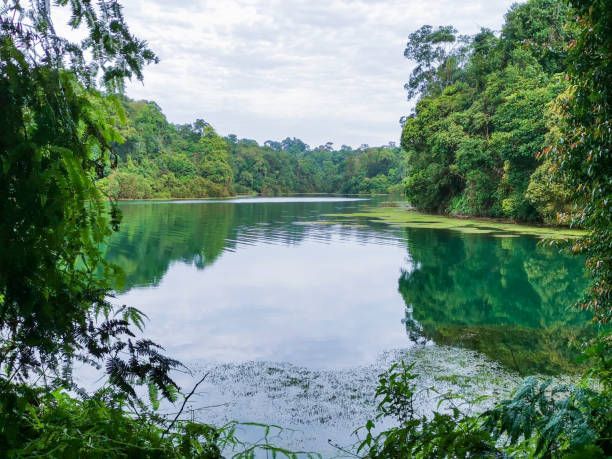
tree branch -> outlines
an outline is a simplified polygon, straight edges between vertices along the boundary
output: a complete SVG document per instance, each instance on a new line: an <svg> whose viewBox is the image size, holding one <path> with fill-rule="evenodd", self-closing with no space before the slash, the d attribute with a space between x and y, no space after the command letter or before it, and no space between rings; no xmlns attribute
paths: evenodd
<svg viewBox="0 0 612 459"><path fill-rule="evenodd" d="M206 379L210 372L207 372L194 386L189 394L185 397L180 409L172 421L164 431L162 437L170 431L177 421L181 415L184 409L186 404L190 398L195 392L200 384Z"/></svg>

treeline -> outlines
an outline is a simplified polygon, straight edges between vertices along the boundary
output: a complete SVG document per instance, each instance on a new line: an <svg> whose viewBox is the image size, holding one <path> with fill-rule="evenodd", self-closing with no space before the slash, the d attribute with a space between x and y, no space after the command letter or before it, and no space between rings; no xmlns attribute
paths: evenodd
<svg viewBox="0 0 612 459"><path fill-rule="evenodd" d="M567 49L576 27L568 3L561 0L536 0L510 7L500 34L484 28L475 36L461 36L453 26L437 27L425 26L411 34L404 55L417 64L406 86L409 98L419 97L414 112L404 120L401 144L407 153L406 194L412 204L423 210L455 214L510 218L515 220L568 223L570 210L568 189L553 171L555 166L548 157L546 146L554 143L558 138L559 96L568 90L569 85L565 77Z"/></svg>
<svg viewBox="0 0 612 459"><path fill-rule="evenodd" d="M547 146L555 143L560 135L557 127L564 98L568 97L569 86L565 77L567 49L578 28L567 3L561 0L536 0L510 7L500 34L484 28L474 36L461 36L453 26L425 26L411 34L404 55L417 63L406 85L409 99L417 99L414 112L404 119L400 149L393 144L373 148L366 145L356 149L344 145L336 150L331 143L312 148L296 138L259 143L232 135L222 138L206 121L198 120L191 124L177 125L168 122L155 102L122 100L127 122L119 129L125 142L114 144L119 163L100 184L109 195L118 199L217 197L239 194L330 193L365 194L404 192L412 205L424 211L566 224L571 220L570 192L549 156Z"/></svg>
<svg viewBox="0 0 612 459"><path fill-rule="evenodd" d="M331 193L362 194L388 193L400 189L406 166L401 149L392 144L379 147L360 146L357 150L345 145L335 150L331 143L312 148L298 138L287 138L282 141L266 141L263 146L250 139L239 139L234 134L224 138L218 135L211 125L200 119L191 124L177 125L168 122L157 103L145 101L134 101L124 98L122 102L126 120L119 129L124 139L122 143L116 143L114 149L118 159L117 167L108 171L108 176L100 182L104 190L112 197L122 199L220 197L236 194Z"/></svg>

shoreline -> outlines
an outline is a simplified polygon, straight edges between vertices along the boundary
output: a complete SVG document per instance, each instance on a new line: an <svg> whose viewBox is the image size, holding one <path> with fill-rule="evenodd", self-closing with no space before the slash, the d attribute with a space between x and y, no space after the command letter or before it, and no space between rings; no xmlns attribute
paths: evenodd
<svg viewBox="0 0 612 459"><path fill-rule="evenodd" d="M267 194L247 193L245 194L237 194L228 196L214 197L167 197L145 198L114 198L111 200L118 202L143 201L149 201L153 202L160 201L196 201L225 200L248 197L257 198L287 197L314 196L326 197L324 196L336 197L340 196L345 197L360 197L360 198L392 196L388 194L357 194L335 193L296 193L274 194Z"/></svg>
<svg viewBox="0 0 612 459"><path fill-rule="evenodd" d="M499 218L462 215L438 214L422 212L402 201L380 202L377 206L362 211L351 213L328 214L324 216L346 220L353 218L365 218L394 226L414 228L437 229L448 229L473 234L491 234L497 237L509 237L523 235L529 235L549 239L573 239L587 235L586 231L565 226L557 226L515 221ZM220 197L192 198L157 198L135 199L116 199L115 202L127 203L132 202L163 202L200 201L205 202L248 198L317 197L346 197L373 198L392 195L375 195L331 193L292 193L279 195L242 194Z"/></svg>
<svg viewBox="0 0 612 459"><path fill-rule="evenodd" d="M431 229L442 229L453 230L468 234L489 234L496 237L517 237L523 235L534 236L546 239L573 239L581 237L588 233L584 230L567 227L560 227L517 222L501 219L482 217L458 216L425 213L408 206L386 206L382 205L359 212L347 214L327 214L326 217L342 219L358 219L363 218L397 227Z"/></svg>

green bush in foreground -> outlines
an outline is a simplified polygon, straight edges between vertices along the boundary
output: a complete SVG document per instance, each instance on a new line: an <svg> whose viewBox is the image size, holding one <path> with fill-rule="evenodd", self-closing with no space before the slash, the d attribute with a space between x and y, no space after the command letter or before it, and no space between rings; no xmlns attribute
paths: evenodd
<svg viewBox="0 0 612 459"><path fill-rule="evenodd" d="M416 377L412 372L412 366L400 361L381 375L377 395L381 400L378 406L378 419L390 417L396 421L397 426L377 434L375 420L370 420L362 430L366 434L359 447L370 458L386 459L407 458L522 457L549 458L553 457L592 458L607 458L612 452L612 445L609 436L612 426L610 411L612 400L608 391L596 391L585 385L566 385L554 384L549 380L540 380L534 377L527 378L511 399L503 401L488 411L476 416L463 414L458 398L449 394L438 397L438 411L434 411L431 417L419 416L415 409L416 388L413 381Z"/></svg>
<svg viewBox="0 0 612 459"><path fill-rule="evenodd" d="M296 453L271 445L268 441L269 434L282 430L276 426L231 422L222 426L214 426L199 422L179 420L179 416L163 416L150 409L158 407L157 394L152 393L150 403L138 402L119 394L110 387L91 394L71 395L64 389L35 388L29 385L10 384L0 379L3 389L0 393L0 450L2 457L15 458L44 457L81 458L186 458L219 459L229 456L238 459L257 458L259 453L267 453L286 458L307 457L319 457L309 453ZM242 443L235 434L240 425L261 430L261 441L254 443Z"/></svg>
<svg viewBox="0 0 612 459"><path fill-rule="evenodd" d="M50 392L24 385L10 385L2 391L0 402L0 449L9 457L29 457L44 456L69 458L118 457L140 458L149 457L187 457L220 458L221 431L207 425L181 422L168 431L163 428L163 424L147 412L137 415L128 415L126 411L130 405L125 399L108 390L91 395L80 400L69 395L64 390L58 389Z"/></svg>

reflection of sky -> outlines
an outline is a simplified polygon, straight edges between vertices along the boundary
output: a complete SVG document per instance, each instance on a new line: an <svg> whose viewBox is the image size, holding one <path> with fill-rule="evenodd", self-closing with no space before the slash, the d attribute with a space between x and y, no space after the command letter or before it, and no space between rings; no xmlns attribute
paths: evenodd
<svg viewBox="0 0 612 459"><path fill-rule="evenodd" d="M147 327L147 335L165 346L170 355L186 360L199 359L221 362L237 362L251 360L268 360L320 368L345 368L370 363L384 350L408 346L408 341L401 320L404 315L404 303L396 288L401 267L406 268L406 250L399 245L365 243L356 238L340 237L330 227L331 236L325 241L311 238L297 244L272 245L268 244L238 245L234 252L227 252L204 271L180 262L173 263L157 287L136 288L121 296L118 301L141 308L151 319Z"/></svg>

